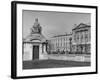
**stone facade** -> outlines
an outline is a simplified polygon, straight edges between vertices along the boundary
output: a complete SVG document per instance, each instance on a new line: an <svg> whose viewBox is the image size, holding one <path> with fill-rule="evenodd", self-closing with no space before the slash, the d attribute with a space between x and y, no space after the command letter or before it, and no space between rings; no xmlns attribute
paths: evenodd
<svg viewBox="0 0 100 80"><path fill-rule="evenodd" d="M91 52L90 48L91 50L91 26L86 24L81 23L78 25L74 27L76 28L72 29L72 34L60 35L55 36L48 40L49 48L48 50L52 52L62 51L66 52L67 50L67 52L76 53L88 53L86 54L91 53L90 50Z"/></svg>
<svg viewBox="0 0 100 80"><path fill-rule="evenodd" d="M72 36L72 46L73 44L72 48L73 52L87 53L90 53L90 47L91 49L90 45L91 47L91 26L86 24L81 23L73 29L72 30L73 35Z"/></svg>
<svg viewBox="0 0 100 80"><path fill-rule="evenodd" d="M59 51L57 50L62 51L66 51L64 52L69 51L70 51L70 38L72 38L72 34L66 34L64 35L59 35L52 37L49 41L48 39L49 48L51 49L48 49L52 52Z"/></svg>

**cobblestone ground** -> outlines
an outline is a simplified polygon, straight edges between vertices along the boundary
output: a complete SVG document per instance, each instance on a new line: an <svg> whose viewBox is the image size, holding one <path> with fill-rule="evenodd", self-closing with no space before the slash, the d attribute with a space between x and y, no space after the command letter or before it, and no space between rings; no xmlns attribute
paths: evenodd
<svg viewBox="0 0 100 80"><path fill-rule="evenodd" d="M57 60L36 60L34 61L23 61L23 69L35 69L48 68L53 68L66 67L79 67L90 66L90 62L83 62L71 61Z"/></svg>

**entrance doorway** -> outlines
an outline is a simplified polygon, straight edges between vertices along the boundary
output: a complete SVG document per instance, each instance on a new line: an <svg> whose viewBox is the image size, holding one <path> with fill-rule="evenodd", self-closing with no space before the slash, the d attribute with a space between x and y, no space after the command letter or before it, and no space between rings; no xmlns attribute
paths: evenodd
<svg viewBox="0 0 100 80"><path fill-rule="evenodd" d="M38 45L34 45L33 48L33 60L38 59L39 59L39 46Z"/></svg>

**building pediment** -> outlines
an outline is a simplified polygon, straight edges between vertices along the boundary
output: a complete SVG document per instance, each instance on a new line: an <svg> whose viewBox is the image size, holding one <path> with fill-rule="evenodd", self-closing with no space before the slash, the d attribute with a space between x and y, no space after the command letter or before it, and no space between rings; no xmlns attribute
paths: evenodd
<svg viewBox="0 0 100 80"><path fill-rule="evenodd" d="M82 23L81 23L72 30L74 30L83 28L90 27L92 26Z"/></svg>

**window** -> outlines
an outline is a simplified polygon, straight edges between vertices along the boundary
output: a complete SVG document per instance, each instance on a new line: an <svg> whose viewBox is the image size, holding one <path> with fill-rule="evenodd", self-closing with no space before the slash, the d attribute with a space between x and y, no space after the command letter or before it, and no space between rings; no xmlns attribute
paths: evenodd
<svg viewBox="0 0 100 80"><path fill-rule="evenodd" d="M81 36L81 42L83 42L83 33Z"/></svg>
<svg viewBox="0 0 100 80"><path fill-rule="evenodd" d="M88 39L88 34L86 32L85 36L85 40L87 43Z"/></svg>
<svg viewBox="0 0 100 80"><path fill-rule="evenodd" d="M74 40L76 43L76 35L74 35Z"/></svg>
<svg viewBox="0 0 100 80"><path fill-rule="evenodd" d="M77 43L79 40L79 35L77 35Z"/></svg>

